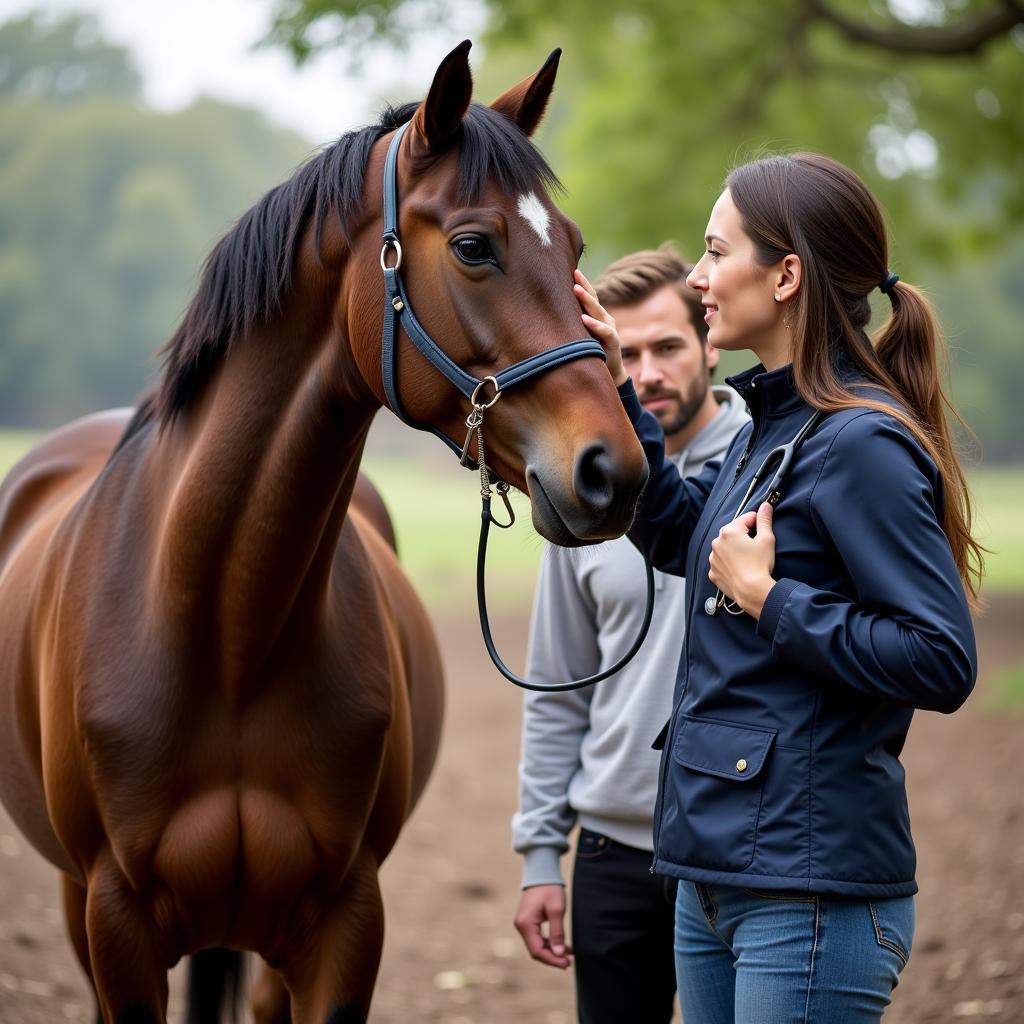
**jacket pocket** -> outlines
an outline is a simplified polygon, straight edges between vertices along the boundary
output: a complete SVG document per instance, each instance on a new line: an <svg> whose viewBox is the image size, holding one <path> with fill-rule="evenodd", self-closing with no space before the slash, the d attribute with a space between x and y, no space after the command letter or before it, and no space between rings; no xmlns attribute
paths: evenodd
<svg viewBox="0 0 1024 1024"><path fill-rule="evenodd" d="M777 732L683 715L672 748L673 768L668 774L660 831L660 855L672 863L732 872L746 869L753 862L764 787L765 765Z"/></svg>

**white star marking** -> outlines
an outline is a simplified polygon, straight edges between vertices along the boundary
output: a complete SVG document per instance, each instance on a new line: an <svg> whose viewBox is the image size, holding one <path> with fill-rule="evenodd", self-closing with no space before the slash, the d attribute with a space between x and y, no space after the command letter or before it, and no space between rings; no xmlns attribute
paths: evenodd
<svg viewBox="0 0 1024 1024"><path fill-rule="evenodd" d="M549 246L551 241L548 229L550 220L547 210L535 194L531 192L520 196L518 200L518 210L520 214L530 225L540 238L545 246Z"/></svg>

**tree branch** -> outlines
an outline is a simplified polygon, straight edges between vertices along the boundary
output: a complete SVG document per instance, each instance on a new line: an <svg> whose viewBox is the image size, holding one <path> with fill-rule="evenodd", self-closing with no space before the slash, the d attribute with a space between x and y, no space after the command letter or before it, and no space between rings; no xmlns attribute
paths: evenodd
<svg viewBox="0 0 1024 1024"><path fill-rule="evenodd" d="M994 39L1006 33L1016 25L1024 23L1024 7L1019 0L1001 0L988 11L971 20L945 26L914 28L905 27L877 28L854 21L834 10L826 0L806 0L807 9L813 17L831 24L850 42L871 46L895 53L938 56L957 56L975 54Z"/></svg>
<svg viewBox="0 0 1024 1024"><path fill-rule="evenodd" d="M799 74L805 74L811 63L806 46L807 29L812 17L806 8L797 10L785 28L781 47L773 56L768 56L755 72L751 81L746 83L742 97L734 104L730 104L725 117L735 126L753 126L758 122L765 102L775 86L794 70Z"/></svg>

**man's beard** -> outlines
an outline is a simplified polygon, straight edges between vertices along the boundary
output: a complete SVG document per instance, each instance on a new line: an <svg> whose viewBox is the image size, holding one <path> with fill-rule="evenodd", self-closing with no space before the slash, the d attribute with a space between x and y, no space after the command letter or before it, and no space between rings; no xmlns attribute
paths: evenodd
<svg viewBox="0 0 1024 1024"><path fill-rule="evenodd" d="M686 428L697 414L704 402L710 386L705 375L701 375L694 381L690 390L685 394L676 390L661 389L644 391L639 396L642 403L661 398L668 399L676 404L675 412L670 419L662 419L661 415L655 414L667 438ZM667 408L662 415L668 415L672 412Z"/></svg>

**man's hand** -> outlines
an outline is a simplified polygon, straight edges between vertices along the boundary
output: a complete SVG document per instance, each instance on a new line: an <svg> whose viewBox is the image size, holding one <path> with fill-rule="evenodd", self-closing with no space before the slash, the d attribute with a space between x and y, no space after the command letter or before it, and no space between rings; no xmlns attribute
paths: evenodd
<svg viewBox="0 0 1024 1024"><path fill-rule="evenodd" d="M755 619L759 619L766 599L775 582L771 574L774 568L775 554L775 539L772 526L773 508L768 502L763 502L757 512L749 512L727 524L712 543L708 574L711 582ZM752 537L749 532L756 527L756 535Z"/></svg>
<svg viewBox="0 0 1024 1024"><path fill-rule="evenodd" d="M574 275L574 292L582 310L581 318L584 325L592 336L602 344L607 357L607 367L617 388L629 379L624 369L621 356L620 343L614 319L598 301L596 289L578 268Z"/></svg>
<svg viewBox="0 0 1024 1024"><path fill-rule="evenodd" d="M571 949L565 944L564 921L566 905L565 889L563 885L548 884L529 887L523 893L514 922L531 957L542 963L563 969L571 965Z"/></svg>

